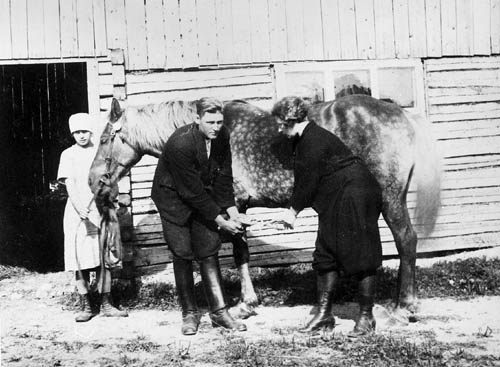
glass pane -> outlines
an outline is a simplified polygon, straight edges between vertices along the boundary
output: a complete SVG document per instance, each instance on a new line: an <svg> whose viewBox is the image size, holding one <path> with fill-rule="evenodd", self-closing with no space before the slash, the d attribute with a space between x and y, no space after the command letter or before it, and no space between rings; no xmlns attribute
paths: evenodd
<svg viewBox="0 0 500 367"><path fill-rule="evenodd" d="M286 94L291 95L308 98L313 102L324 101L324 73L320 71L302 71L300 72L288 72L285 74L286 82Z"/></svg>
<svg viewBox="0 0 500 367"><path fill-rule="evenodd" d="M371 95L370 80L370 75L368 70L358 70L354 71L351 70L347 71L337 71L333 73L334 79L334 85L335 99L346 95L355 94L364 94Z"/></svg>
<svg viewBox="0 0 500 367"><path fill-rule="evenodd" d="M392 101L403 107L414 107L415 103L413 83L413 68L383 68L378 70L380 99L383 99Z"/></svg>

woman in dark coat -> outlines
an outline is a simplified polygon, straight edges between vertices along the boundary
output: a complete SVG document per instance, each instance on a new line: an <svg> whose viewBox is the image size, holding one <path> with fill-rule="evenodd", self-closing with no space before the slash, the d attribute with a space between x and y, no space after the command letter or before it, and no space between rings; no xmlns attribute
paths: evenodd
<svg viewBox="0 0 500 367"><path fill-rule="evenodd" d="M309 106L307 102L297 97L285 97L274 105L272 112L280 126L280 132L294 139L294 188L289 207L277 221L292 229L297 214L306 207L312 207L318 214L319 221L318 232L313 255L313 268L317 271L318 313L302 331L315 331L325 327L332 328L336 323L331 311L335 287L340 272L346 275L355 275L359 281L359 297L360 313L351 336L358 336L375 330L375 320L372 313L376 283L376 271L382 262L382 254L378 220L381 210L381 192L378 182L358 157L353 155L348 147L336 136L308 119L307 113Z"/></svg>

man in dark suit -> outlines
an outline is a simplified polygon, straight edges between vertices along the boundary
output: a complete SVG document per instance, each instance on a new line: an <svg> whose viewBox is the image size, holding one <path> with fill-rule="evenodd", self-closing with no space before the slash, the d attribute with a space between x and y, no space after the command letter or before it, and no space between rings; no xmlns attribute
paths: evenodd
<svg viewBox="0 0 500 367"><path fill-rule="evenodd" d="M196 102L197 113L199 118L191 124L178 128L167 141L157 166L152 187L152 198L156 205L161 217L165 241L172 252L176 286L182 311L183 322L181 331L185 335L194 335L197 331L200 318L195 298L193 272L193 260L198 262L209 307L212 325L245 332L247 326L234 320L227 310L224 298L218 254L221 244L219 229L224 230L234 235L244 232L239 220L234 198L231 154L227 127L223 127L222 102L211 98L204 98Z"/></svg>

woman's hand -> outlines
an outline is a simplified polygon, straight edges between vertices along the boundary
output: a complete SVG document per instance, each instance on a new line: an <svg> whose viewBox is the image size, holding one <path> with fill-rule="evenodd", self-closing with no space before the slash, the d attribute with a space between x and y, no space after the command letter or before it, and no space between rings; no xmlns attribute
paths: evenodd
<svg viewBox="0 0 500 367"><path fill-rule="evenodd" d="M275 218L271 223L275 225L282 226L284 230L285 229L293 229L296 218L297 212L292 208L285 210L278 214Z"/></svg>

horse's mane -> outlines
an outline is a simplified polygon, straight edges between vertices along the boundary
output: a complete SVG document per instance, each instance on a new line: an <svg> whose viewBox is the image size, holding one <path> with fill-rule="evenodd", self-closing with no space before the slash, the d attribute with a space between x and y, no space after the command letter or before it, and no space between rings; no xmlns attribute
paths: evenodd
<svg viewBox="0 0 500 367"><path fill-rule="evenodd" d="M128 139L130 144L137 147L142 151L150 151L152 150L161 151L166 141L175 130L180 127L194 122L197 115L195 102L190 101L173 100L156 104L150 104L139 107L135 107L131 106L125 109L122 121L123 128L126 130Z"/></svg>

